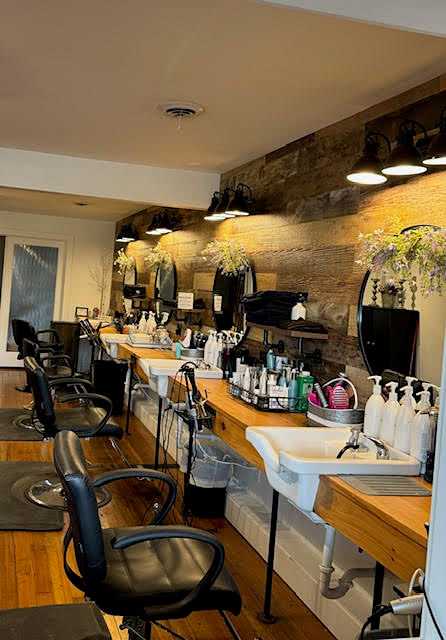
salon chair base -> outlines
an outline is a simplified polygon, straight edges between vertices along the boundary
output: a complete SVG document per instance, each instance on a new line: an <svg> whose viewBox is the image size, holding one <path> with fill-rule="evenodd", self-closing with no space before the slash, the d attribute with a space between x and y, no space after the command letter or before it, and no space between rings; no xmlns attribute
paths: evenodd
<svg viewBox="0 0 446 640"><path fill-rule="evenodd" d="M27 385L19 385L15 387L15 391L16 390L23 393L31 393L31 389L30 385L26 384Z"/></svg>
<svg viewBox="0 0 446 640"><path fill-rule="evenodd" d="M16 417L13 422L15 426L16 426L20 428L31 430L29 429L35 429L35 427L33 419L31 415L29 414L23 414L23 415Z"/></svg>
<svg viewBox="0 0 446 640"><path fill-rule="evenodd" d="M67 510L61 482L56 477L43 480L32 485L26 492L26 496L29 501L39 506L50 509L61 510ZM101 508L107 505L112 499L111 494L104 488L97 488L95 491L98 507Z"/></svg>

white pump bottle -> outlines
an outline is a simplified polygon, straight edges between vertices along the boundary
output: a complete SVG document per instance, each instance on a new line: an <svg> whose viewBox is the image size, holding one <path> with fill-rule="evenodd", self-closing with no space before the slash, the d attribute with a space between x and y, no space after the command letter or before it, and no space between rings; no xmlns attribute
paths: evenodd
<svg viewBox="0 0 446 640"><path fill-rule="evenodd" d="M381 384L382 376L374 375L367 378L374 381L373 392L369 398L365 406L364 423L364 433L367 435L378 437L381 429L382 417L385 404L382 394Z"/></svg>
<svg viewBox="0 0 446 640"><path fill-rule="evenodd" d="M398 413L395 429L394 447L405 453L409 454L411 445L411 432L413 425L413 421L415 416L415 412L413 406L413 388L411 385L407 385L400 390L405 392L404 393Z"/></svg>
<svg viewBox="0 0 446 640"><path fill-rule="evenodd" d="M405 376L405 379L407 383L407 386L411 387L412 386L414 382L418 380L416 377L409 376ZM415 396L414 398L412 394L412 405L415 410L416 407L416 401ZM400 404L402 405L404 401L404 395L402 399L401 397Z"/></svg>
<svg viewBox="0 0 446 640"><path fill-rule="evenodd" d="M430 447L431 435L431 426L429 413L425 413L431 409L430 398L430 391L426 389L417 394L421 398L417 405L420 407L420 412L414 417L411 433L410 455L421 462L421 473L424 473L427 456Z"/></svg>
<svg viewBox="0 0 446 640"><path fill-rule="evenodd" d="M417 396L421 398L416 405L415 409L418 411L422 410L426 408L426 398L430 407L430 392L429 395L423 395L423 393L434 387L435 386L431 384L423 381L422 386L423 392L418 392Z"/></svg>
<svg viewBox="0 0 446 640"><path fill-rule="evenodd" d="M383 408L380 432L380 438L391 446L394 444L395 428L396 421L400 407L396 391L398 384L395 382L388 382L385 387L390 389L389 397Z"/></svg>

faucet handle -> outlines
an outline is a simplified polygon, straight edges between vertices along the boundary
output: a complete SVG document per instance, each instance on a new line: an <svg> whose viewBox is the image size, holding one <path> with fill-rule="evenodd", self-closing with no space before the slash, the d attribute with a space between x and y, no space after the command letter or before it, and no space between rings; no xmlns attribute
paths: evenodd
<svg viewBox="0 0 446 640"><path fill-rule="evenodd" d="M347 443L357 446L359 442L359 438L361 433L362 433L362 427L359 425L355 425L350 428L351 434Z"/></svg>

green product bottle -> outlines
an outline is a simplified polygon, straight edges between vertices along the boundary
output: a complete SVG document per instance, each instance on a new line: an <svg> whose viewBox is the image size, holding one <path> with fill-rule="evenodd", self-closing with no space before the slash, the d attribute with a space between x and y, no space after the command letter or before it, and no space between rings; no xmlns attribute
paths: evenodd
<svg viewBox="0 0 446 640"><path fill-rule="evenodd" d="M298 395L297 410L303 413L308 410L308 394L313 390L314 377L307 371L302 371L298 379Z"/></svg>

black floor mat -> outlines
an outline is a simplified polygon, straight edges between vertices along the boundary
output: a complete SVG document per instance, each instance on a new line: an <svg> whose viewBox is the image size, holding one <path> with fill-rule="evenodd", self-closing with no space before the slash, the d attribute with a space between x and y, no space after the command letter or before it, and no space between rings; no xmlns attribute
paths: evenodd
<svg viewBox="0 0 446 640"><path fill-rule="evenodd" d="M15 424L14 420L20 417L28 415L32 415L24 409L14 408L10 409L0 409L0 441L41 441L43 438L41 434L34 429L30 429L24 428Z"/></svg>
<svg viewBox="0 0 446 640"><path fill-rule="evenodd" d="M112 640L100 611L93 604L84 604L56 605L7 610L0 611L0 639L5 640L48 640L52 639L75 640Z"/></svg>
<svg viewBox="0 0 446 640"><path fill-rule="evenodd" d="M53 465L47 463L22 461L5 461L0 463L0 530L49 531L61 530L63 526L63 512L49 509L35 505L29 501L25 495L25 491L34 483L47 478L52 478L56 476Z"/></svg>

